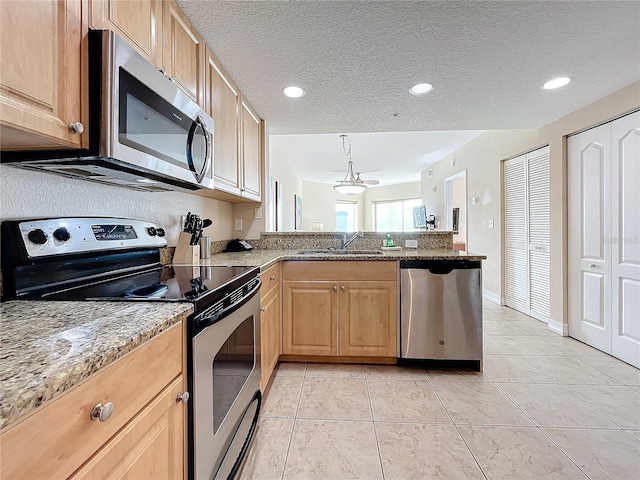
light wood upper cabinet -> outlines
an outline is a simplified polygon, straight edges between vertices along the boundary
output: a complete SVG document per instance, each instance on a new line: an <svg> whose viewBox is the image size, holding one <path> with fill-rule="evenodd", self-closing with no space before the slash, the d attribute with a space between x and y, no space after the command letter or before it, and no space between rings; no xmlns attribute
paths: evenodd
<svg viewBox="0 0 640 480"><path fill-rule="evenodd" d="M197 31L190 23L182 11L173 0L164 0L163 50L163 66L168 77L191 98L204 108L205 72L205 44Z"/></svg>
<svg viewBox="0 0 640 480"><path fill-rule="evenodd" d="M338 283L334 281L283 281L283 354L300 355L333 356L338 355Z"/></svg>
<svg viewBox="0 0 640 480"><path fill-rule="evenodd" d="M397 263L392 261L375 262L367 261L331 262L327 261L309 262L284 262L283 271L283 354L294 355L384 357L395 357L397 353Z"/></svg>
<svg viewBox="0 0 640 480"><path fill-rule="evenodd" d="M397 348L397 341L396 306L397 300L396 281L384 281L380 282L372 281L341 281L339 296L340 334L339 349L340 355L349 356L374 356L385 357L396 356Z"/></svg>
<svg viewBox="0 0 640 480"><path fill-rule="evenodd" d="M162 68L162 44L163 0L90 0L90 27L97 29L108 29L114 31L142 55L158 68Z"/></svg>
<svg viewBox="0 0 640 480"><path fill-rule="evenodd" d="M243 97L241 102L242 114L242 196L249 199L257 201L261 201L261 183L262 151L262 123L260 119Z"/></svg>
<svg viewBox="0 0 640 480"><path fill-rule="evenodd" d="M176 401L177 395L183 391L183 379L181 375L173 382L141 412L119 433L111 440L78 471L70 478L74 480L85 479L120 479L124 478L153 480L163 478L178 479L183 477L185 458L184 441L185 405Z"/></svg>
<svg viewBox="0 0 640 480"><path fill-rule="evenodd" d="M39 0L35 1L0 1L0 133L2 150L65 149L86 147L88 143L88 114L86 77L83 67L86 61L86 26L81 19L81 2L77 0ZM75 122L81 122L85 130L84 134L73 133L68 126Z"/></svg>
<svg viewBox="0 0 640 480"><path fill-rule="evenodd" d="M239 90L230 79L211 52L207 48L206 59L206 95L205 110L214 118L214 174L215 188L234 195L241 196L241 171L239 157L239 132L240 118L239 114L240 98Z"/></svg>

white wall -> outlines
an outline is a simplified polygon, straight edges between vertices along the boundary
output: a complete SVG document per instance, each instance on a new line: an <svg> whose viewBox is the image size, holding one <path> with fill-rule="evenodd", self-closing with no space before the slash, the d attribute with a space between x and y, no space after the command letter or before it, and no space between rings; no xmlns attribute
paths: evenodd
<svg viewBox="0 0 640 480"><path fill-rule="evenodd" d="M303 199L303 216L308 204L304 197L303 192L302 183L296 172L286 160L270 155L269 160L269 174L266 179L267 190L269 183L271 177L280 184L282 191L282 213L283 219L281 231L294 231L294 195L300 195Z"/></svg>
<svg viewBox="0 0 640 480"><path fill-rule="evenodd" d="M324 225L324 231L336 231L336 213L335 206L336 200L354 201L358 202L357 221L357 230L362 230L364 223L364 194L354 195L342 195L338 193L333 189L333 185L329 184L303 181L302 186L303 212L303 231L312 231L313 222L322 222Z"/></svg>
<svg viewBox="0 0 640 480"><path fill-rule="evenodd" d="M169 245L175 245L181 228L181 215L191 212L214 221L213 225L205 230L204 234L210 236L214 240L226 240L232 238L231 227L231 216L232 208L230 203L178 192L156 193L142 192L44 173L19 169L3 164L0 168L0 220L40 217L85 216L114 216L147 220L157 223L165 228Z"/></svg>
<svg viewBox="0 0 640 480"><path fill-rule="evenodd" d="M483 262L483 288L499 296L504 297L502 250L503 236L502 161L546 145L550 145L551 235L551 265L553 265L551 281L551 319L567 324L566 313L566 223L566 171L566 135L586 129L640 108L640 82L636 82L539 129L489 131L474 139L432 166L433 178L427 178L427 170L422 172L422 196L428 209L441 217L444 209L444 179L462 170L467 170L467 216L468 250L487 255L488 259ZM474 206L470 199L476 195L479 202ZM489 229L489 220L495 221L495 228Z"/></svg>

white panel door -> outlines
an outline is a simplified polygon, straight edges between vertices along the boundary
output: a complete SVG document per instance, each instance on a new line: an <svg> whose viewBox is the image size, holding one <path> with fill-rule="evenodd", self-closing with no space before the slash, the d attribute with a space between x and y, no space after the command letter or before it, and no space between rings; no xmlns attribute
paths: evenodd
<svg viewBox="0 0 640 480"><path fill-rule="evenodd" d="M611 221L609 212L611 211L611 167L611 124L606 124L568 138L568 215L569 219L568 232L568 301L569 335L611 354L611 276L609 263L611 244Z"/></svg>
<svg viewBox="0 0 640 480"><path fill-rule="evenodd" d="M505 305L528 314L529 308L529 291L527 231L527 198L525 160L525 155L505 161L504 168L505 200Z"/></svg>
<svg viewBox="0 0 640 480"><path fill-rule="evenodd" d="M612 354L640 368L640 111L612 122L612 203L611 268L612 290Z"/></svg>
<svg viewBox="0 0 640 480"><path fill-rule="evenodd" d="M549 147L544 147L526 155L527 159L527 194L528 216L529 293L530 315L546 322L550 316L550 188Z"/></svg>

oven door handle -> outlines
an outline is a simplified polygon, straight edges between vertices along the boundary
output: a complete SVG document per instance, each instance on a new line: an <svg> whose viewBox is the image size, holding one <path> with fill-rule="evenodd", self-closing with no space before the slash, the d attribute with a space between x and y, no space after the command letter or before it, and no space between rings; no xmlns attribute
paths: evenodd
<svg viewBox="0 0 640 480"><path fill-rule="evenodd" d="M193 336L197 335L201 331L218 322L231 313L243 306L253 298L258 293L262 283L261 279L258 279L258 281L254 287L248 293L248 294L239 301L221 310L214 315L208 317L198 318L194 318L194 331L192 335Z"/></svg>

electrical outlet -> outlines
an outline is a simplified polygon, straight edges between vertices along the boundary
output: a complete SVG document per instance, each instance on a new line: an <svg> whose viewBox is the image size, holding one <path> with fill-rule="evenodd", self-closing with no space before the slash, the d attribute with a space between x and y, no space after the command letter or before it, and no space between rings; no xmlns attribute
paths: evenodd
<svg viewBox="0 0 640 480"><path fill-rule="evenodd" d="M262 219L262 207L258 207L256 208L255 209L255 219Z"/></svg>
<svg viewBox="0 0 640 480"><path fill-rule="evenodd" d="M489 220L488 225L489 228L493 229L494 227L494 220Z"/></svg>
<svg viewBox="0 0 640 480"><path fill-rule="evenodd" d="M241 231L243 228L243 221L240 217L239 219L235 219L235 230L237 231Z"/></svg>
<svg viewBox="0 0 640 480"><path fill-rule="evenodd" d="M405 247L408 248L416 248L418 247L418 243L417 240L405 240Z"/></svg>

